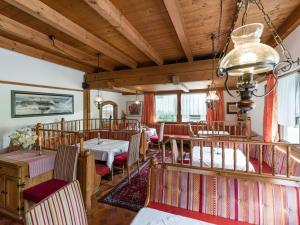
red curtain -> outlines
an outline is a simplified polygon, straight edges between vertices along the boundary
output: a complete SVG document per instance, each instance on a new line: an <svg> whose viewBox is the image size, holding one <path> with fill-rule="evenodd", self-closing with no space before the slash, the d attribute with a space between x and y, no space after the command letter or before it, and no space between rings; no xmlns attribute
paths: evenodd
<svg viewBox="0 0 300 225"><path fill-rule="evenodd" d="M219 100L216 102L215 107L214 109L207 109L207 120L208 122L219 121L223 121L225 120L224 103L224 99L223 90L217 90L217 95L219 96Z"/></svg>
<svg viewBox="0 0 300 225"><path fill-rule="evenodd" d="M144 97L144 104L142 114L142 123L145 124L151 124L155 123L155 95L153 94L145 94Z"/></svg>
<svg viewBox="0 0 300 225"><path fill-rule="evenodd" d="M277 93L276 86L275 88L270 94L265 97L264 107L263 124L263 135L264 141L269 142L273 142L278 141L278 131L277 110ZM266 91L270 90L275 84L276 83L276 79L272 75L268 75L267 80Z"/></svg>

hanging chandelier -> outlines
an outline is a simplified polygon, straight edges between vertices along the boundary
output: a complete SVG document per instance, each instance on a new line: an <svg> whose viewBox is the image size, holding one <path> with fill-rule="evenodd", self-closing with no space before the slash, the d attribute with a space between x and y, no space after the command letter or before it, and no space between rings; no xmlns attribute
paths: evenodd
<svg viewBox="0 0 300 225"><path fill-rule="evenodd" d="M291 55L284 45L269 16L265 11L263 6L260 0L239 0L237 5L233 22L223 50L220 55L218 71L218 76L225 76L225 87L230 96L235 97L229 90L227 84L230 77L238 77L237 87L240 100L237 105L244 114L254 108L253 96L260 97L268 95L277 86L278 72L282 71L286 72L292 68L293 63L300 61L293 61ZM275 49L259 41L263 32L263 24L259 23L246 24L249 5L251 3L255 4L263 15L265 21L272 32L272 35L277 45L281 47L284 58L281 62L279 55ZM254 77L270 75L274 77L276 81L273 87L262 95L257 95L257 84ZM234 28L238 18L241 8L244 8L244 11L242 21L242 26L235 29ZM227 52L228 46L229 48L230 39L234 42L234 47L228 54Z"/></svg>
<svg viewBox="0 0 300 225"><path fill-rule="evenodd" d="M94 103L97 108L100 109L100 107L103 102L103 98L102 98L100 90L98 88L98 93L96 97L95 98Z"/></svg>
<svg viewBox="0 0 300 225"><path fill-rule="evenodd" d="M217 95L216 86L215 82L214 82L215 64L216 55L215 52L215 47L214 43L215 39L216 38L214 34L211 34L212 46L212 59L213 57L212 64L212 81L210 86L209 87L208 96L207 94L206 103L208 109L215 109L216 102L219 100L219 96Z"/></svg>
<svg viewBox="0 0 300 225"><path fill-rule="evenodd" d="M138 98L138 92L136 90L136 97L135 104L138 105L140 104L140 102Z"/></svg>

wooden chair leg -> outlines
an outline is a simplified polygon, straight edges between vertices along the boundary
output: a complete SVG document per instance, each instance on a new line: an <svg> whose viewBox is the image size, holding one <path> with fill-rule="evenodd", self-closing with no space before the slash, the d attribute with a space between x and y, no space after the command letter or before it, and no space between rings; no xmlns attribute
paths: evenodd
<svg viewBox="0 0 300 225"><path fill-rule="evenodd" d="M139 176L140 174L140 163L138 159L137 164L138 170Z"/></svg>
<svg viewBox="0 0 300 225"><path fill-rule="evenodd" d="M128 180L129 184L131 184L130 171L130 166L127 166Z"/></svg>
<svg viewBox="0 0 300 225"><path fill-rule="evenodd" d="M112 166L111 173L111 181L113 181L114 171L113 172L113 168Z"/></svg>
<svg viewBox="0 0 300 225"><path fill-rule="evenodd" d="M125 167L123 164L122 169L122 173L124 176Z"/></svg>

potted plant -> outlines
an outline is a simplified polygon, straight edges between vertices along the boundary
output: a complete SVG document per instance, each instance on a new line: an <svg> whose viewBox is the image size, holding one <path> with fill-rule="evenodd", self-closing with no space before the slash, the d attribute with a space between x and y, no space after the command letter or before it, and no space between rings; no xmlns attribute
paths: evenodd
<svg viewBox="0 0 300 225"><path fill-rule="evenodd" d="M17 146L25 150L31 149L32 145L36 142L37 138L37 137L36 133L31 130L33 129L26 127L28 128L22 128L17 130L8 136L10 137L12 146Z"/></svg>

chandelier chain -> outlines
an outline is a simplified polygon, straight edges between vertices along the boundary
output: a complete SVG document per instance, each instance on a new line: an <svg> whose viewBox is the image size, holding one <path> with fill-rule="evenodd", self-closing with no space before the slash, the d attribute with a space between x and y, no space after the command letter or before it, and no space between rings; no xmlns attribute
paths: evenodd
<svg viewBox="0 0 300 225"><path fill-rule="evenodd" d="M220 54L219 58L219 62L224 58L227 52L229 45L231 36L230 36L234 29L237 22L240 10L242 6L242 0L238 0L236 4L236 6L232 21L231 25L230 30L226 38L226 41L221 53ZM220 75L222 74L218 73L219 76L222 76ZM219 69L218 70L219 72Z"/></svg>
<svg viewBox="0 0 300 225"><path fill-rule="evenodd" d="M276 43L276 44L280 46L284 55L287 60L288 61L292 61L292 58L290 53L284 45L282 39L278 33L269 15L265 10L265 9L261 1L262 0L253 0L260 11L262 12L264 19L272 33L274 39Z"/></svg>

